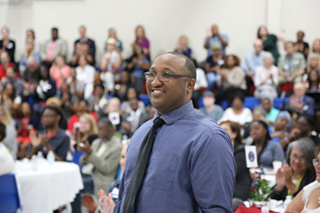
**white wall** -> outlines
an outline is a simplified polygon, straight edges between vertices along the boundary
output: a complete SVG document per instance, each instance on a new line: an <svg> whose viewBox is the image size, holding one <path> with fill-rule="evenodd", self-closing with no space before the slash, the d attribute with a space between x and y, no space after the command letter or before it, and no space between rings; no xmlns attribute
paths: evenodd
<svg viewBox="0 0 320 213"><path fill-rule="evenodd" d="M262 24L267 25L272 33L283 35L287 38L293 40L298 29L306 31L306 39L311 44L316 37L320 37L320 29L317 24L320 19L320 14L317 10L320 6L320 1L316 0L115 0L80 0L76 1L52 0L22 0L22 4L16 5L2 5L2 3L10 0L0 0L0 26L7 24L11 29L11 37L17 41L17 56L22 49L25 36L25 29L31 28L35 29L37 38L43 42L50 37L50 30L52 26L57 26L60 32L60 36L68 41L69 47L69 55L71 55L73 42L78 36L77 27L82 24L87 26L89 36L95 39L97 47L99 60L107 34L107 29L114 26L117 30L119 38L123 41L125 50L123 55L127 57L131 50L130 45L134 38L134 30L137 23L145 26L147 35L151 42L151 52L153 57L163 52L170 51L174 48L178 37L182 34L186 34L189 38L195 57L199 60L205 59L206 53L202 46L206 31L212 23L217 23L220 27L220 31L229 35L230 41L227 52L237 54L243 59L246 53L252 50L252 44L256 36L257 27Z"/></svg>

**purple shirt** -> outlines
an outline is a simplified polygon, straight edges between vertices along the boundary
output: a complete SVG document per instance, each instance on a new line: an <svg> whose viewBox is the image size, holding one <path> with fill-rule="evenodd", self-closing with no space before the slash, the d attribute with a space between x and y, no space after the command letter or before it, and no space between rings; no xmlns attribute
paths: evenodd
<svg viewBox="0 0 320 213"><path fill-rule="evenodd" d="M232 212L232 200L235 183L235 178L236 168L233 155L233 150L229 136L215 121L201 114L198 110L194 109L191 101L175 110L160 117L166 122L163 126L159 128L153 147L145 177L142 183L141 191L137 199L136 212L173 212L177 213L194 212ZM123 204L127 188L131 178L142 141L153 124L153 120L147 122L136 131L131 140L127 151L126 166L121 182L119 196L119 201L114 212L122 212ZM159 116L157 113L155 117Z"/></svg>

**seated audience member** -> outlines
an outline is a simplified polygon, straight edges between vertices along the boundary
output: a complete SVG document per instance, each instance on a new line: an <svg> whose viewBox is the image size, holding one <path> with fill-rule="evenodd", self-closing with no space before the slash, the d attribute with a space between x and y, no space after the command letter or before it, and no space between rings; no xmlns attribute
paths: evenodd
<svg viewBox="0 0 320 213"><path fill-rule="evenodd" d="M56 94L57 89L56 86L56 82L50 78L50 76L48 68L46 66L42 65L41 67L40 65L40 79L35 92L34 97L35 102L37 103L39 107L45 106L45 102L50 98L55 96Z"/></svg>
<svg viewBox="0 0 320 213"><path fill-rule="evenodd" d="M279 36L278 36L269 33L267 28L265 27L267 26L260 26L258 29L257 34L257 38L262 40L263 42L263 50L269 52L273 55L274 60L274 64L276 65L278 64L278 60L280 55L278 50L277 43L278 39L282 40L284 39Z"/></svg>
<svg viewBox="0 0 320 213"><path fill-rule="evenodd" d="M273 102L271 98L266 97L262 99L261 103L262 104L254 108L258 108L263 111L264 114L269 123L273 124L277 118L279 114L280 111L277 109L273 107Z"/></svg>
<svg viewBox="0 0 320 213"><path fill-rule="evenodd" d="M188 39L186 35L181 35L178 40L176 48L175 47L174 52L185 55L186 57L191 58L192 58L192 50L188 45Z"/></svg>
<svg viewBox="0 0 320 213"><path fill-rule="evenodd" d="M299 52L295 52L293 42L286 42L285 45L286 54L282 56L281 57L278 64L279 72L279 84L281 85L288 82L294 82L294 83L303 81L302 80L302 76L305 72L306 62L303 55Z"/></svg>
<svg viewBox="0 0 320 213"><path fill-rule="evenodd" d="M244 128L244 131L242 137L243 138L247 140L248 140L249 135L250 137L250 132L251 124L256 121L262 121L266 123L268 126L270 122L266 119L264 110L261 108L258 107L254 108L254 109L252 113L252 121L248 123L247 124Z"/></svg>
<svg viewBox="0 0 320 213"><path fill-rule="evenodd" d="M306 138L302 138L290 144L287 150L286 158L286 162L276 173L276 184L272 193L268 196L272 199L281 200L285 200L287 195L291 195L294 197L307 185L315 180L315 171L312 164L312 161L314 157L314 147L313 142Z"/></svg>
<svg viewBox="0 0 320 213"><path fill-rule="evenodd" d="M123 135L127 135L129 139L135 131L145 122L148 120L148 116L145 110L140 110L142 109L138 107L138 100L136 99L131 99L129 103L130 105L130 111L123 116L122 127L124 131L123 130Z"/></svg>
<svg viewBox="0 0 320 213"><path fill-rule="evenodd" d="M141 46L137 45L135 45L133 54L127 61L127 63L126 70L130 72L131 74L131 81L139 93L142 93L144 88L143 88L145 80L144 73L149 70L150 66L151 66L149 58L144 54Z"/></svg>
<svg viewBox="0 0 320 213"><path fill-rule="evenodd" d="M83 99L84 95L85 85L86 84L82 82L77 80L77 73L75 69L73 68L71 68L70 71L70 75L68 79L67 78L66 83L69 87L70 93L72 96L72 98L74 101Z"/></svg>
<svg viewBox="0 0 320 213"><path fill-rule="evenodd" d="M320 90L320 72L319 72L315 70L311 70L308 74L307 80L306 80L305 84L305 88L307 88L307 92L319 92Z"/></svg>
<svg viewBox="0 0 320 213"><path fill-rule="evenodd" d="M293 113L300 113L308 115L312 117L313 117L314 113L314 99L306 95L306 88L304 84L302 83L295 83L294 86L294 92L290 97L285 99L284 108L289 111Z"/></svg>
<svg viewBox="0 0 320 213"><path fill-rule="evenodd" d="M18 143L16 139L17 134L16 131L14 124L14 121L8 110L1 105L0 106L0 122L4 124L6 126L5 133L6 133L4 138L1 138L2 143L4 144L14 159L16 158L16 156L18 148Z"/></svg>
<svg viewBox="0 0 320 213"><path fill-rule="evenodd" d="M3 90L7 83L8 84L12 84L16 91L16 94L20 96L22 96L23 92L23 83L21 79L22 78L17 77L17 75L14 68L12 67L8 67L6 71L7 73L7 78L3 80L2 88Z"/></svg>
<svg viewBox="0 0 320 213"><path fill-rule="evenodd" d="M304 187L288 206L285 212L286 213L296 213L300 212L309 213L315 213L320 211L320 205L319 201L320 191L320 163L319 165L320 157L320 147L316 147L315 152L315 159L313 159L313 165L316 173L316 177L315 181Z"/></svg>
<svg viewBox="0 0 320 213"><path fill-rule="evenodd" d="M66 57L67 53L67 44L64 40L59 37L59 33L58 28L55 28L55 27L51 29L51 39L48 40L43 44L41 54L42 61L49 67L50 67L55 59L58 55L62 55L62 56Z"/></svg>
<svg viewBox="0 0 320 213"><path fill-rule="evenodd" d="M98 191L100 197L99 199L99 203L101 207L103 213L112 213L114 209L115 205L118 201L118 199L116 198L119 193L119 191L121 180L115 180L110 186L106 194L104 190L102 190L102 189ZM128 142L123 146L121 153L120 163L122 175L125 168L126 158L127 149L130 140L126 141Z"/></svg>
<svg viewBox="0 0 320 213"><path fill-rule="evenodd" d="M30 137L30 132L33 131L37 130L40 123L40 120L38 116L34 113L33 109L29 103L28 102L24 102L20 107L21 115L19 119L17 121L18 125L17 132L17 141L19 142L18 151L17 155L18 159L22 159L26 154L27 148L31 142Z"/></svg>
<svg viewBox="0 0 320 213"><path fill-rule="evenodd" d="M217 102L220 103L223 98L227 96L228 106L232 105L231 104L233 95L237 93L239 93L245 95L246 91L246 86L245 75L243 71L241 69L239 65L240 65L240 60L237 56L233 55L228 55L227 57L226 55L226 60L225 65L223 69L219 69L218 68L217 73L221 76L219 84L219 89L216 94Z"/></svg>
<svg viewBox="0 0 320 213"><path fill-rule="evenodd" d="M219 43L213 43L212 47L212 55L209 55L206 60L205 65L206 76L207 78L208 84L207 91L211 91L215 86L217 86L221 78L220 74L218 72L222 67L222 66L224 63L223 56L220 51L221 49L221 47Z"/></svg>
<svg viewBox="0 0 320 213"><path fill-rule="evenodd" d="M250 145L255 145L257 149L258 160L258 164L261 168L262 167L272 168L273 164L272 165L273 161L284 161L284 158L285 159L283 150L279 143L276 143L272 141L268 131L268 127L266 123L262 121L254 121L251 123L250 130L250 136L253 140L252 144L247 144Z"/></svg>
<svg viewBox="0 0 320 213"><path fill-rule="evenodd" d="M114 131L112 123L108 119L104 118L98 122L98 136L100 137L92 142L91 146L87 140L83 146L78 146L78 149L85 153L80 159L80 164L83 166L82 171L83 174L90 175L93 181L93 186L94 186L92 190L98 199L98 190L100 189L107 190L114 179L118 171L120 155L122 147L120 140L114 135ZM85 178L88 179L88 177Z"/></svg>
<svg viewBox="0 0 320 213"><path fill-rule="evenodd" d="M233 102L232 107L227 108L224 112L222 117L219 122L230 120L238 123L243 127L245 127L247 123L251 122L252 120L252 114L250 110L250 109L243 107L244 100L244 96L241 94L236 94L233 99Z"/></svg>
<svg viewBox="0 0 320 213"><path fill-rule="evenodd" d="M311 53L309 57L308 56L308 61L306 69L306 70L307 75L310 71L315 70L318 72L320 72L320 54L315 53Z"/></svg>
<svg viewBox="0 0 320 213"><path fill-rule="evenodd" d="M73 105L75 102L79 102L79 100L76 95L72 95L71 91L70 93L70 89L69 85L65 84L62 84L60 92L60 94L55 97L60 100L60 102L59 104L61 108L64 113L66 120L69 120L71 116L74 112L74 108Z"/></svg>
<svg viewBox="0 0 320 213"><path fill-rule="evenodd" d="M134 87L130 87L127 91L127 93L124 100L121 104L120 109L125 113L129 113L130 111L130 100L134 99L138 99L138 108L142 110L143 111L145 111L145 105L143 101L139 100L139 95L137 91Z"/></svg>
<svg viewBox="0 0 320 213"><path fill-rule="evenodd" d="M14 160L13 158L8 151L6 146L5 146L2 141L6 136L6 125L1 122L0 123L0 166L0 176L3 175L14 172L13 171L15 166L14 164Z"/></svg>
<svg viewBox="0 0 320 213"><path fill-rule="evenodd" d="M244 70L246 74L246 81L248 89L252 86L255 84L253 83L255 79L256 68L259 67L263 66L263 60L265 52L264 50L263 52L263 43L261 39L256 39L254 43L254 51L246 55L242 68Z"/></svg>
<svg viewBox="0 0 320 213"><path fill-rule="evenodd" d="M287 145L293 141L297 140L301 138L307 138L311 139L314 143L315 145L319 145L320 144L320 140L319 136L313 134L314 122L312 118L307 115L300 115L295 122L293 127L289 136L282 141L281 142L282 147L285 149L286 149Z"/></svg>
<svg viewBox="0 0 320 213"><path fill-rule="evenodd" d="M211 26L211 30L207 30L207 36L205 39L204 48L207 49L208 52L207 57L208 57L213 54L213 50L211 49L214 43L219 43L221 48L220 51L221 55L224 56L226 55L226 48L228 45L229 39L227 35L225 34L219 33L219 30L218 25L214 24Z"/></svg>
<svg viewBox="0 0 320 213"><path fill-rule="evenodd" d="M230 137L234 148L234 156L237 168L236 179L236 185L234 191L233 197L238 198L244 201L248 199L252 181L249 169L247 168L246 163L245 150L243 145L242 144L242 140L240 130L241 132L241 127L238 123L230 121L225 121L220 124L222 128L226 130Z"/></svg>
<svg viewBox="0 0 320 213"><path fill-rule="evenodd" d="M309 53L309 44L303 40L305 35L306 34L302 31L298 31L297 34L297 40L294 45L295 45L295 47L296 51L302 53L304 56L305 60L307 60Z"/></svg>
<svg viewBox="0 0 320 213"><path fill-rule="evenodd" d="M89 65L85 55L81 55L79 58L79 65L76 69L76 73L77 79L78 81L84 83L84 84L88 84L92 83L94 79L95 69L93 66Z"/></svg>
<svg viewBox="0 0 320 213"><path fill-rule="evenodd" d="M84 114L82 114L79 119L79 126L76 132L75 141L74 141L77 146L81 146L80 143L84 143L89 140L89 144L91 144L95 138L96 139L98 136L98 128L96 122L92 116L90 114L86 113ZM90 137L90 141L89 139Z"/></svg>
<svg viewBox="0 0 320 213"><path fill-rule="evenodd" d="M35 31L32 29L27 29L26 32L26 40L31 39L33 41L34 45L34 50L38 52L40 55L40 43L38 39L37 39L35 35Z"/></svg>
<svg viewBox="0 0 320 213"><path fill-rule="evenodd" d="M17 117L17 110L19 106L22 102L22 100L20 96L16 94L16 91L14 85L10 83L6 84L6 85L1 93L0 98L0 102L3 106L9 110L11 115L15 118Z"/></svg>
<svg viewBox="0 0 320 213"><path fill-rule="evenodd" d="M277 88L279 76L278 69L277 67L273 65L273 57L271 53L267 52L264 56L263 61L264 61L264 65L256 69L254 84L256 88L254 95L257 98L261 100L265 98L269 98L273 101L277 96L278 98Z"/></svg>
<svg viewBox="0 0 320 213"><path fill-rule="evenodd" d="M86 32L86 27L82 25L78 29L80 37L81 38L77 39L74 43L74 47L73 58L74 59L76 60L71 62L77 62L80 55L85 54L88 62L89 64L94 66L95 62L95 54L96 52L95 41L87 37Z"/></svg>
<svg viewBox="0 0 320 213"><path fill-rule="evenodd" d="M269 127L269 133L272 139L272 141L276 142L280 142L289 136L289 133L288 128L291 124L291 118L290 114L286 111L281 111L278 116L273 125L270 129Z"/></svg>
<svg viewBox="0 0 320 213"><path fill-rule="evenodd" d="M9 34L10 32L8 27L7 26L3 26L1 29L2 40L1 38L0 43L0 52L7 52L10 58L10 62L14 64L15 62L15 47L16 49L15 41L11 39L10 40Z"/></svg>
<svg viewBox="0 0 320 213"><path fill-rule="evenodd" d="M64 56L60 55L57 55L55 59L53 64L50 69L50 73L51 79L53 79L56 83L57 89L59 90L61 89L61 85L66 82L67 79L69 78L71 70L69 66L67 65L66 65Z"/></svg>
<svg viewBox="0 0 320 213"><path fill-rule="evenodd" d="M104 83L98 83L94 85L94 89L93 96L92 96L86 100L88 101L91 111L92 111L96 113L98 117L101 117L104 112L108 102L105 92L105 88L103 84Z"/></svg>
<svg viewBox="0 0 320 213"><path fill-rule="evenodd" d="M142 25L138 25L135 29L135 40L133 41L132 48L134 48L136 44L137 45L141 46L144 54L150 59L151 59L150 52L150 43L147 37L146 36L145 30L143 26Z"/></svg>
<svg viewBox="0 0 320 213"><path fill-rule="evenodd" d="M9 53L8 53L5 51L1 51L0 54L0 63L1 61L0 68L0 83L4 81L7 77L7 70L9 67L14 68L15 68L15 64L11 62L10 61Z"/></svg>
<svg viewBox="0 0 320 213"><path fill-rule="evenodd" d="M214 93L210 92L211 91L206 91L203 95L203 101L204 107L200 108L199 110L205 115L211 118L216 121L220 120L220 119L222 116L224 111L223 110L221 106L215 104L215 97Z"/></svg>
<svg viewBox="0 0 320 213"><path fill-rule="evenodd" d="M119 98L122 102L125 98L125 94L126 95L129 88L134 86L131 83L130 73L127 71L122 71L121 70L120 75L119 83L115 85L113 95L114 93L114 96Z"/></svg>
<svg viewBox="0 0 320 213"><path fill-rule="evenodd" d="M121 116L123 112L120 109L121 102L119 98L115 97L110 99L109 99L106 110L103 116L104 117L108 118L111 122L115 128L116 131L120 131L119 130L121 126L122 116Z"/></svg>
<svg viewBox="0 0 320 213"><path fill-rule="evenodd" d="M318 38L319 39L315 39L312 46L312 53L320 54L320 39Z"/></svg>
<svg viewBox="0 0 320 213"><path fill-rule="evenodd" d="M23 98L26 99L30 96L34 96L33 95L40 79L40 75L39 66L36 62L35 60L30 60L29 62L28 60L28 65L22 76L23 84L24 88L23 93Z"/></svg>
<svg viewBox="0 0 320 213"><path fill-rule="evenodd" d="M114 29L116 28L109 28L108 33L108 38L107 40L111 38L115 39L116 41L116 45L117 49L119 52L120 54L123 50L122 41L118 39L116 30ZM105 47L104 51L108 50L107 49L107 42L105 43Z"/></svg>
<svg viewBox="0 0 320 213"><path fill-rule="evenodd" d="M116 40L112 38L109 38L107 42L107 50L103 55L101 61L101 66L100 64L101 72L100 77L102 81L104 81L107 91L113 91L114 87L114 83L117 77L116 74L118 74L121 64L121 57L118 51L117 50L116 44Z"/></svg>
<svg viewBox="0 0 320 213"><path fill-rule="evenodd" d="M46 157L49 152L52 151L55 157L55 161L62 161L66 160L66 158L70 145L70 138L66 134L60 127L62 125L64 117L63 118L63 113L59 107L51 105L45 107L43 111L41 119L45 128L45 132L41 132L40 131L38 135L34 130L30 134L31 143L28 149L27 156L29 159L40 151Z"/></svg>
<svg viewBox="0 0 320 213"><path fill-rule="evenodd" d="M27 62L31 59L35 59L38 65L39 64L41 63L40 54L36 49L35 51L34 42L32 38L27 38L26 42L26 46L24 51L20 53L19 69L20 73L23 73L27 66Z"/></svg>
<svg viewBox="0 0 320 213"><path fill-rule="evenodd" d="M99 84L103 83L103 82L100 77L100 72L97 71L94 73L93 82L89 83L85 85L84 94L84 99L86 100L90 98L93 94L94 90L94 86L95 84Z"/></svg>
<svg viewBox="0 0 320 213"><path fill-rule="evenodd" d="M196 81L192 95L192 101L195 108L199 108L198 104L199 100L199 99L202 95L202 92L207 89L208 84L205 73L203 69L199 67L197 61L194 59L192 59L194 64L196 68L196 77L197 75Z"/></svg>
<svg viewBox="0 0 320 213"><path fill-rule="evenodd" d="M70 118L68 122L67 131L72 134L71 135L75 136L76 135L76 131L79 126L79 122L80 116L86 113L88 113L93 117L95 121L98 121L97 115L93 112L90 112L89 109L88 103L86 100L82 100L78 102L74 102L73 106L74 112L74 113Z"/></svg>

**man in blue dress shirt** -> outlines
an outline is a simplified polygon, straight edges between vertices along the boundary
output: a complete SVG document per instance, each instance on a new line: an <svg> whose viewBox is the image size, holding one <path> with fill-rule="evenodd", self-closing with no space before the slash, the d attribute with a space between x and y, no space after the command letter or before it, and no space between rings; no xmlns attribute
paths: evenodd
<svg viewBox="0 0 320 213"><path fill-rule="evenodd" d="M182 55L171 52L157 57L146 76L147 91L151 102L157 111L155 117L161 117L165 123L158 129L144 178L136 201L135 212L172 212L176 213L183 212L232 212L232 199L235 182L236 169L233 156L231 141L227 133L214 121L203 115L193 107L191 99L196 77L196 70L191 60ZM129 183L133 173L141 144L153 124L153 120L147 122L136 131L131 140L127 153L125 170L122 178L119 195L119 201L115 208L115 212L123 212L123 208Z"/></svg>

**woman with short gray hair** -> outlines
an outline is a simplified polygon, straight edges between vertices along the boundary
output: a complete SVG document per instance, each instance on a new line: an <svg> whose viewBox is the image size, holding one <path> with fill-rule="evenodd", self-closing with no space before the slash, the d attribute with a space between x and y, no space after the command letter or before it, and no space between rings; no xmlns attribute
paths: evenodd
<svg viewBox="0 0 320 213"><path fill-rule="evenodd" d="M285 200L287 195L292 195L293 197L299 193L304 187L315 180L315 172L312 161L314 157L314 145L313 141L308 138L302 138L295 141L290 144L287 150L286 157L286 164L281 167L276 173L276 185L273 189L273 191L270 195L271 199L281 200Z"/></svg>

